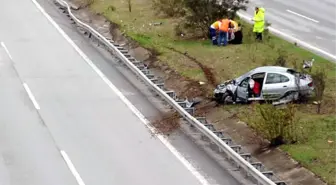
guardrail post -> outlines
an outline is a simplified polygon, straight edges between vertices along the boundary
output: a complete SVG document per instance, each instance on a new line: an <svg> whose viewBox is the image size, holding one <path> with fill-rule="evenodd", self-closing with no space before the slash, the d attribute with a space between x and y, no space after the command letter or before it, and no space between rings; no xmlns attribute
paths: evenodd
<svg viewBox="0 0 336 185"><path fill-rule="evenodd" d="M146 77L150 79L154 78L155 76L152 74L146 74Z"/></svg>
<svg viewBox="0 0 336 185"><path fill-rule="evenodd" d="M207 123L206 117L197 117L196 119L200 122L204 124L208 124Z"/></svg>
<svg viewBox="0 0 336 185"><path fill-rule="evenodd" d="M263 174L267 177L270 178L274 175L273 171L266 171L261 173Z"/></svg>
<svg viewBox="0 0 336 185"><path fill-rule="evenodd" d="M159 79L155 78L151 78L153 79L149 79L155 84L159 82Z"/></svg>
<svg viewBox="0 0 336 185"><path fill-rule="evenodd" d="M187 105L186 102L177 102L182 108L186 108Z"/></svg>
<svg viewBox="0 0 336 185"><path fill-rule="evenodd" d="M176 95L174 91L165 91L172 99L176 99Z"/></svg>
<svg viewBox="0 0 336 185"><path fill-rule="evenodd" d="M158 84L154 84L157 85L160 89L164 89L164 83L160 83Z"/></svg>
<svg viewBox="0 0 336 185"><path fill-rule="evenodd" d="M213 124L204 124L204 126L206 126L209 130L213 132L216 131L216 130Z"/></svg>
<svg viewBox="0 0 336 185"><path fill-rule="evenodd" d="M230 146L235 152L239 154L241 150L241 146L239 145L232 145L234 146Z"/></svg>
<svg viewBox="0 0 336 185"><path fill-rule="evenodd" d="M258 171L261 171L262 169L262 163L260 162L255 162L250 164L255 167Z"/></svg>
<svg viewBox="0 0 336 185"><path fill-rule="evenodd" d="M242 153L244 154L240 154L246 161L250 162L251 158L251 154L249 153Z"/></svg>
<svg viewBox="0 0 336 185"><path fill-rule="evenodd" d="M226 144L230 146L232 143L232 139L230 138L221 138Z"/></svg>
<svg viewBox="0 0 336 185"><path fill-rule="evenodd" d="M148 69L142 69L141 72L146 75L147 74L149 74L150 73Z"/></svg>
<svg viewBox="0 0 336 185"><path fill-rule="evenodd" d="M215 133L217 137L222 138L224 137L224 135L222 131L213 131L214 135Z"/></svg>
<svg viewBox="0 0 336 185"><path fill-rule="evenodd" d="M137 61L136 60L136 59L132 57L131 56L128 60L131 62Z"/></svg>
<svg viewBox="0 0 336 185"><path fill-rule="evenodd" d="M127 50L122 47L117 47L117 48L122 54L126 54L130 51Z"/></svg>
<svg viewBox="0 0 336 185"><path fill-rule="evenodd" d="M186 110L189 114L193 116L195 111L194 107L188 108L187 107L183 109Z"/></svg>

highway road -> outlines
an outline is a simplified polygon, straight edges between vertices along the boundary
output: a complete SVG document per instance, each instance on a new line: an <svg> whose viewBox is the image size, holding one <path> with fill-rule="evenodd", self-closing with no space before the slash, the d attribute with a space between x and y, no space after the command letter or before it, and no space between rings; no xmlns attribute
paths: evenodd
<svg viewBox="0 0 336 185"><path fill-rule="evenodd" d="M321 49L335 56L336 56L336 0L250 0L247 12L243 12L253 17L253 10L255 6L263 6L266 10L266 20L270 22L272 27L294 37L311 45Z"/></svg>
<svg viewBox="0 0 336 185"><path fill-rule="evenodd" d="M242 178L231 166L218 164L205 151L200 149L192 140L182 134L166 139L153 138L140 114L129 104L132 103L145 116L149 119L157 115L162 106L135 77L116 60L100 49L94 46L74 29L65 16L60 14L51 1L41 0L10 0L2 2L0 9L0 78L0 185L114 185L203 185L208 184L239 185ZM45 14L44 10L51 16L52 20Z"/></svg>

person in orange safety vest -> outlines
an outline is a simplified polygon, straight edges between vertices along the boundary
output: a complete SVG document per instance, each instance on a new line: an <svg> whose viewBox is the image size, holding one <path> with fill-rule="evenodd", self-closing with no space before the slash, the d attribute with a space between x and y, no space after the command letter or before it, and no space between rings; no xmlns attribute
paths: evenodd
<svg viewBox="0 0 336 185"><path fill-rule="evenodd" d="M221 45L226 46L228 42L228 32L230 27L232 27L231 25L231 21L229 19L225 18L226 19L222 19L221 24L219 28L219 32L218 45L221 46Z"/></svg>

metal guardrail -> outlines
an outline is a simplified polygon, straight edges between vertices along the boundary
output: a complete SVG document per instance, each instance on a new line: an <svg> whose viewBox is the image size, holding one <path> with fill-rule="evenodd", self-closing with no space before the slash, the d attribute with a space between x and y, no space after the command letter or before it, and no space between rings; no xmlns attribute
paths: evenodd
<svg viewBox="0 0 336 185"><path fill-rule="evenodd" d="M189 123L212 142L217 145L220 151L225 153L228 158L236 164L239 169L244 171L248 176L253 178L257 183L259 185L285 185L287 184L281 181L277 182L273 182L269 177L273 176L273 171L261 171L261 163L251 163L247 160L251 158L250 154L239 153L241 149L240 145L230 146L227 144L228 140L224 136L222 132L215 131L212 124L208 124L204 118L197 119L190 114L190 108L186 107L184 102L177 102L175 93L171 91L165 90L163 84L155 83L155 81L145 66L138 64L140 63L130 56L127 51L111 40L107 39L91 27L74 16L68 3L62 0L54 0L56 4L60 5L68 15L68 17L89 35L89 37L94 37L111 52L115 55L133 72L145 83L164 100L172 107Z"/></svg>

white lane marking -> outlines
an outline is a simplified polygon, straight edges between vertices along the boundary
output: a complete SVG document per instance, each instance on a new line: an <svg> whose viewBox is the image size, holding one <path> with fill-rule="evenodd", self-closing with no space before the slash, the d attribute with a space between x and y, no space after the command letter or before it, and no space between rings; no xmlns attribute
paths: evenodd
<svg viewBox="0 0 336 185"><path fill-rule="evenodd" d="M69 157L65 151L61 150L60 152L62 156L68 167L72 173L74 177L75 177L78 184L81 185L85 185L84 181L82 179L74 166Z"/></svg>
<svg viewBox="0 0 336 185"><path fill-rule="evenodd" d="M280 31L270 26L269 25L268 29L275 34L277 34L292 41L293 42L295 42L304 47L311 50L312 51L318 52L321 56L321 54L326 56L335 61L336 61L336 55L334 55L330 53L312 45L296 38L286 33ZM250 16L240 13L242 12L237 12L237 15L241 18L246 19L244 20L250 23L253 23ZM335 41L336 43L336 40Z"/></svg>
<svg viewBox="0 0 336 185"><path fill-rule="evenodd" d="M150 126L150 123L134 105L123 95L117 87L112 84L109 80L96 66L89 58L74 42L60 27L45 11L41 6L36 0L31 0L35 5L57 30L69 43L79 54L87 63L99 76L114 92L128 107L142 122L142 123L150 129L150 131L154 132L156 130L154 128ZM181 155L169 142L164 136L160 135L157 135L158 139L166 146L179 161L193 174L202 185L210 185L210 184L202 174Z"/></svg>
<svg viewBox="0 0 336 185"><path fill-rule="evenodd" d="M4 42L1 42L1 45L4 49L11 60L13 60L13 59L9 51Z"/></svg>
<svg viewBox="0 0 336 185"><path fill-rule="evenodd" d="M23 86L32 102L35 108L38 110L40 109L40 107L35 98L30 89L26 83L23 83Z"/></svg>
<svg viewBox="0 0 336 185"><path fill-rule="evenodd" d="M312 21L316 23L318 23L320 22L316 20L303 15L292 11L287 9L286 11L293 14L306 19Z"/></svg>

